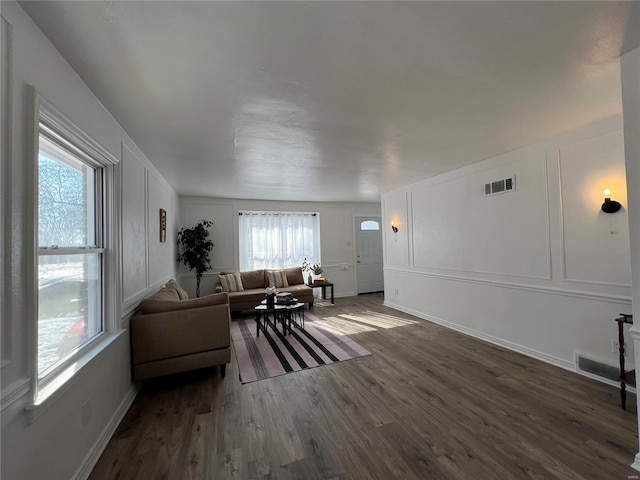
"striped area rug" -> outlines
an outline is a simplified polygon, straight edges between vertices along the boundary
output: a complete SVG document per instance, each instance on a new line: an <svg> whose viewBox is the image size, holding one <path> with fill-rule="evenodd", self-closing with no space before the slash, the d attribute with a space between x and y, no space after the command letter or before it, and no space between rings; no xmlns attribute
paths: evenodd
<svg viewBox="0 0 640 480"><path fill-rule="evenodd" d="M283 337L280 324L277 333L270 324L265 335L261 330L259 338L256 335L256 323L254 318L235 320L231 322L231 334L242 383L248 383L293 372L369 355L371 353L342 333L309 312L305 312L305 329L293 328L291 333Z"/></svg>

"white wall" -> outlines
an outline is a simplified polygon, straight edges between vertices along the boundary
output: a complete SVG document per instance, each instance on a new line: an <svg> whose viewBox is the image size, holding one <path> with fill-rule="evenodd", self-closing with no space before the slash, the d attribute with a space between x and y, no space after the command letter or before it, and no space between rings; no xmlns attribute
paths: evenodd
<svg viewBox="0 0 640 480"><path fill-rule="evenodd" d="M116 227L120 232L118 271L116 275L118 322L126 328L130 314L137 301L175 274L175 239L173 235L177 227L177 196L87 87L16 3L2 1L1 6L3 40L7 38L10 52L8 65L3 65L3 77L11 80L2 103L3 115L8 113L9 121L2 123L3 132L11 143L2 147L3 272L2 309L2 446L1 478L11 480L85 478L138 390L130 378L129 334L125 331L85 367L54 397L36 410L33 423L28 423L25 407L31 400L31 378L26 346L30 343L29 326L34 324L31 314L29 280L33 275L28 265L34 236L34 215L32 200L35 190L32 152L33 134L28 127L33 109L29 103L28 86L33 84L39 93L113 155L120 159ZM158 208L167 209L169 222L167 244L159 244L157 233ZM91 400L91 414L88 423L82 424L82 405Z"/></svg>
<svg viewBox="0 0 640 480"><path fill-rule="evenodd" d="M396 235L385 229L385 300L388 305L573 370L577 353L616 366L617 354L611 349L611 340L617 338L615 319L619 313L631 311L631 277L623 131L621 118L613 118L383 195L384 224L399 220L401 227ZM517 179L515 192L484 196L484 184L514 175ZM611 188L613 199L622 203L623 209L614 215L600 212L604 188Z"/></svg>
<svg viewBox="0 0 640 480"><path fill-rule="evenodd" d="M180 227L192 227L201 219L212 220L211 237L214 243L211 272L203 276L201 287L201 295L212 293L220 271L239 271L238 232L238 223L239 211L249 210L319 212L321 235L321 253L324 277L334 282L335 297L355 295L356 291L355 270L355 241L354 216L381 216L380 204L356 203L328 203L239 200L198 197L180 197L180 216L182 223ZM180 270L180 281L191 297L195 293L195 276L182 264Z"/></svg>

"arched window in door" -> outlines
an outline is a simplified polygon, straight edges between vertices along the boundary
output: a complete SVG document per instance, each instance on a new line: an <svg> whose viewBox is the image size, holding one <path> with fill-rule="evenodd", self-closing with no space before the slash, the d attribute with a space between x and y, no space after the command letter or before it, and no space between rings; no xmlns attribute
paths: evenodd
<svg viewBox="0 0 640 480"><path fill-rule="evenodd" d="M365 220L367 221L362 221L360 225L360 229L363 231L372 230L380 230L380 223L376 221L370 220Z"/></svg>

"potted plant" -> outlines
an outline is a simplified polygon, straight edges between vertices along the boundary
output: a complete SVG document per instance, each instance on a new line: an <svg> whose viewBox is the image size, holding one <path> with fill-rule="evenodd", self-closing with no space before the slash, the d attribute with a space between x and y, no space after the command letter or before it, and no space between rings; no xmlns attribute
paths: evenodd
<svg viewBox="0 0 640 480"><path fill-rule="evenodd" d="M319 263L311 264L305 256L305 258L301 266L303 272L310 272L308 276L307 283L312 285L313 279L311 272L316 275L319 275L324 271Z"/></svg>
<svg viewBox="0 0 640 480"><path fill-rule="evenodd" d="M207 270L211 268L211 261L209 255L214 245L209 238L209 228L214 224L210 221L200 220L194 228L182 228L178 233L177 238L177 242L179 249L177 260L184 263L190 270L195 271L196 277L196 296L200 297L200 284L202 276Z"/></svg>

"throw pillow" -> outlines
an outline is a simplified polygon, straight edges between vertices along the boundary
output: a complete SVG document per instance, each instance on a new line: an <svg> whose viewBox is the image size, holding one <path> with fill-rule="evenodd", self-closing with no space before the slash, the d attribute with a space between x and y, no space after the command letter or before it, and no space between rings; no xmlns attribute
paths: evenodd
<svg viewBox="0 0 640 480"><path fill-rule="evenodd" d="M187 293L180 285L175 282L176 281L172 279L167 283L166 287L169 287L174 289L178 295L180 301L181 300L188 300L189 298Z"/></svg>
<svg viewBox="0 0 640 480"><path fill-rule="evenodd" d="M289 286L300 284L305 284L302 271L300 267L291 267L284 270L286 274Z"/></svg>
<svg viewBox="0 0 640 480"><path fill-rule="evenodd" d="M290 286L289 285L286 274L284 270L272 270L268 272L269 286L278 288Z"/></svg>
<svg viewBox="0 0 640 480"><path fill-rule="evenodd" d="M221 275L219 277L224 292L239 292L244 291L244 289L240 275L240 273L233 273L229 274Z"/></svg>

